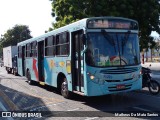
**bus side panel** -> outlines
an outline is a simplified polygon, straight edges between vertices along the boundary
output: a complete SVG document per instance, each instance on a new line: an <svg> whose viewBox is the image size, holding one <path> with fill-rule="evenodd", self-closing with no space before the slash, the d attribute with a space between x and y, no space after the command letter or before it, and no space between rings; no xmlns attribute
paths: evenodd
<svg viewBox="0 0 160 120"><path fill-rule="evenodd" d="M71 59L70 57L58 57L56 61L56 69L57 71L55 72L59 73L62 72L65 76L67 79L68 86L68 90L70 91L74 90L72 88L72 84L71 73L68 73L67 70L66 64L68 60L72 60Z"/></svg>
<svg viewBox="0 0 160 120"><path fill-rule="evenodd" d="M17 66L18 64L18 73L20 76L24 76L23 75L22 62L22 58L18 58L17 64L18 62Z"/></svg>
<svg viewBox="0 0 160 120"><path fill-rule="evenodd" d="M44 72L45 80L45 84L52 86L57 87L57 81L56 83L57 74L55 72L55 63L53 59L54 58L44 58Z"/></svg>
<svg viewBox="0 0 160 120"><path fill-rule="evenodd" d="M31 76L32 80L39 81L38 74L38 65L36 64L38 64L37 60L38 62L37 58L32 58L30 62L31 66L30 66L33 71L32 70Z"/></svg>
<svg viewBox="0 0 160 120"><path fill-rule="evenodd" d="M36 70L37 72L37 61L36 63L37 59L38 58L26 58L26 70L29 69L31 75L31 79L35 81L38 81L37 75L35 74L37 74Z"/></svg>
<svg viewBox="0 0 160 120"><path fill-rule="evenodd" d="M45 79L45 83L48 85L52 86L57 87L57 78L59 73L63 73L67 79L68 83L68 88L71 92L72 91L71 76L70 72L69 75L67 72L66 61L69 60L69 57L53 57L55 58L49 57L51 58L44 58L44 63Z"/></svg>

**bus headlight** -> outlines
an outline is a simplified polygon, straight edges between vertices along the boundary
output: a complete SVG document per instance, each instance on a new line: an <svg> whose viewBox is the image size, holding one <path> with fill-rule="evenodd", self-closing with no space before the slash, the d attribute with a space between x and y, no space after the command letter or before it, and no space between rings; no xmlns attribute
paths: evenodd
<svg viewBox="0 0 160 120"><path fill-rule="evenodd" d="M93 75L91 75L90 78L92 80L96 77Z"/></svg>
<svg viewBox="0 0 160 120"><path fill-rule="evenodd" d="M106 82L104 80L96 77L90 73L86 73L90 76L89 77L92 81L93 82L97 84L104 84Z"/></svg>
<svg viewBox="0 0 160 120"><path fill-rule="evenodd" d="M92 81L95 77L95 76L88 72L87 74Z"/></svg>

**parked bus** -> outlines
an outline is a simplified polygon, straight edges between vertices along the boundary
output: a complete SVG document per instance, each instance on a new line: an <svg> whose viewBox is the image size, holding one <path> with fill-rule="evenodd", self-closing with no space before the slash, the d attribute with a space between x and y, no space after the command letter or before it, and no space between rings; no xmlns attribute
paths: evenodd
<svg viewBox="0 0 160 120"><path fill-rule="evenodd" d="M86 96L97 96L116 93L120 92L124 92L141 89L142 87L142 80L140 72L141 70L140 58L138 30L138 23L134 20L118 17L95 17L91 18L86 18L65 26L44 34L44 35L26 40L22 42L18 43L18 74L22 76L26 76L28 79L28 83L31 84L36 81L37 82L58 88L61 90L61 94L66 98L70 98L70 93L75 93Z"/></svg>

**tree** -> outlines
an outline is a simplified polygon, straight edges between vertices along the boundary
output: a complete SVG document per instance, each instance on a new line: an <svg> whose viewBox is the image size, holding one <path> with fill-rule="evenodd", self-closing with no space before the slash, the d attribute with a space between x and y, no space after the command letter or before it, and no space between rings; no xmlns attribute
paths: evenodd
<svg viewBox="0 0 160 120"><path fill-rule="evenodd" d="M28 26L24 25L15 25L12 29L8 29L6 33L3 35L1 35L0 42L0 55L2 55L2 51L3 47L5 47L13 45L17 45L17 43L23 41L32 37L30 34L30 30L29 30Z"/></svg>
<svg viewBox="0 0 160 120"><path fill-rule="evenodd" d="M30 34L30 30L29 30L28 26L22 25L15 25L12 29L8 29L6 33L3 35L2 34L1 41L1 45L4 47L12 45L17 45L17 43L23 41L32 37Z"/></svg>
<svg viewBox="0 0 160 120"><path fill-rule="evenodd" d="M140 36L140 40L141 50L144 48L148 48L148 41L153 42L153 39L149 38L152 31L155 31L160 34L160 27L159 29L160 23L159 17L160 15L160 1L158 0L142 0L144 1L138 0L89 0L49 0L52 1L52 16L57 18L56 19L57 23L53 23L53 29L58 28L78 20L86 17L99 16L118 16L125 17L137 20L139 23Z"/></svg>

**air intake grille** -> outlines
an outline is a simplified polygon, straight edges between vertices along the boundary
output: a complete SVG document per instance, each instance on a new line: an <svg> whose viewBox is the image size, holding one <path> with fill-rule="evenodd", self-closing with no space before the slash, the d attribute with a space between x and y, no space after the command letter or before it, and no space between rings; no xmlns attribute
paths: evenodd
<svg viewBox="0 0 160 120"><path fill-rule="evenodd" d="M108 90L111 92L118 91L122 91L130 89L131 88L126 88L122 89L116 89Z"/></svg>
<svg viewBox="0 0 160 120"><path fill-rule="evenodd" d="M138 71L138 67L134 67L132 68L123 68L113 69L101 70L100 73L107 74L122 74L131 73L137 71Z"/></svg>
<svg viewBox="0 0 160 120"><path fill-rule="evenodd" d="M120 82L129 81L133 79L134 78L127 78L129 79L117 80L105 80L105 81L110 83L111 82Z"/></svg>

